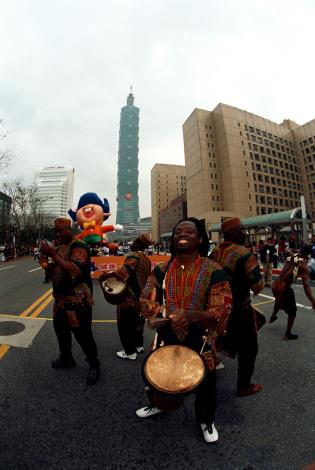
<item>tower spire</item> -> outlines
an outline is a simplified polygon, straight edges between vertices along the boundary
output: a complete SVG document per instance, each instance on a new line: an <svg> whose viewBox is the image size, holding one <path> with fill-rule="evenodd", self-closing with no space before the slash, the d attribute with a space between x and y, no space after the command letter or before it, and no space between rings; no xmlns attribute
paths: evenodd
<svg viewBox="0 0 315 470"><path fill-rule="evenodd" d="M132 85L130 88L130 92L127 98L127 106L133 106L134 102L134 97L132 91L132 87L133 89Z"/></svg>

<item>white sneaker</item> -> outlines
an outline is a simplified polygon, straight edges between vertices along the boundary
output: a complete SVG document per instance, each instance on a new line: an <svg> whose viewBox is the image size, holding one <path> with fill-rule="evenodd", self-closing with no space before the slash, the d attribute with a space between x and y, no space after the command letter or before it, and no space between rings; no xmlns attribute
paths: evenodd
<svg viewBox="0 0 315 470"><path fill-rule="evenodd" d="M136 415L140 418L145 418L153 416L162 412L162 410L161 410L156 407L144 407L142 408L141 408L136 411Z"/></svg>
<svg viewBox="0 0 315 470"><path fill-rule="evenodd" d="M122 351L117 351L116 354L119 358L125 359L136 360L137 358L137 354L136 352L129 355L126 354L124 350L120 350Z"/></svg>
<svg viewBox="0 0 315 470"><path fill-rule="evenodd" d="M218 441L218 433L213 423L209 425L207 425L204 423L200 423L201 428L203 433L203 435L205 442L209 443L213 443L217 441Z"/></svg>
<svg viewBox="0 0 315 470"><path fill-rule="evenodd" d="M216 369L216 370L220 370L225 368L224 364L221 362L217 364Z"/></svg>
<svg viewBox="0 0 315 470"><path fill-rule="evenodd" d="M140 353L144 352L144 347L136 347L137 352Z"/></svg>

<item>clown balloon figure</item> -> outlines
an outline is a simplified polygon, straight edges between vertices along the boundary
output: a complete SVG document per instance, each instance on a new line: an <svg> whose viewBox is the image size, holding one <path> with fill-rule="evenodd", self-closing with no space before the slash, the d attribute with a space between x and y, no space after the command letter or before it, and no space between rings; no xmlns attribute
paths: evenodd
<svg viewBox="0 0 315 470"><path fill-rule="evenodd" d="M117 230L122 230L123 228L120 224L102 226L103 222L111 215L108 200L104 198L104 202L98 197L96 193L89 192L81 196L78 205L76 212L70 209L68 213L74 222L77 222L82 230L75 238L82 240L89 245L93 245L99 243L105 243L108 247L110 249L116 248L117 244L112 244L106 241L105 237L105 233Z"/></svg>

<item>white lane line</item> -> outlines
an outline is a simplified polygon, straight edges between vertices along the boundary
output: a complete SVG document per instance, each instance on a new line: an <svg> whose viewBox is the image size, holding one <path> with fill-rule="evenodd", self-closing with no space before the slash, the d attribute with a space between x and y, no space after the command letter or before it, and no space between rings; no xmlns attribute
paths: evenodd
<svg viewBox="0 0 315 470"><path fill-rule="evenodd" d="M313 308L310 306L306 306L302 304L297 303L296 305L299 307L304 308L310 310ZM258 294L259 296L273 300L275 300L275 298L274 297L263 294Z"/></svg>
<svg viewBox="0 0 315 470"><path fill-rule="evenodd" d="M2 268L0 268L0 271L8 269L13 268L16 266L14 265L10 266L9 266Z"/></svg>
<svg viewBox="0 0 315 470"><path fill-rule="evenodd" d="M28 272L30 273L36 271L43 268L39 267L38 267L29 271Z"/></svg>

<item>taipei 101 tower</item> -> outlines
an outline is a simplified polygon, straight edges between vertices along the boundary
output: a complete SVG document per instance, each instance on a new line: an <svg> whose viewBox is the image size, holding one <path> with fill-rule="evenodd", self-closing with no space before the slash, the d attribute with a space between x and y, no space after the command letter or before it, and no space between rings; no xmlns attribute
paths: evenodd
<svg viewBox="0 0 315 470"><path fill-rule="evenodd" d="M118 163L117 203L117 208L116 223L126 226L129 224L137 223L139 219L138 182L138 158L139 126L139 108L134 106L134 98L131 87L130 93L127 98L127 105L121 109L120 120Z"/></svg>

